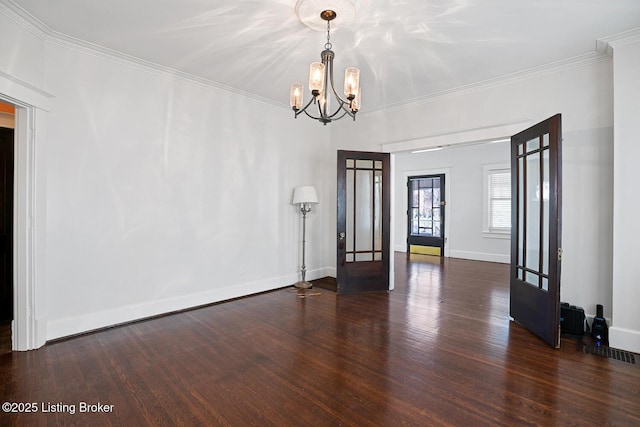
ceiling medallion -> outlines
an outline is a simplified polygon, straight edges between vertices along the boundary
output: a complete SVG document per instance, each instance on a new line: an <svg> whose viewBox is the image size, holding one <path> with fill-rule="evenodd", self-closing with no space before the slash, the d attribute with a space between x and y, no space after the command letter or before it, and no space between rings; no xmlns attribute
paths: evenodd
<svg viewBox="0 0 640 427"><path fill-rule="evenodd" d="M321 13L326 10L334 11L336 16L332 20L332 28L336 30L340 28L347 27L353 23L357 11L359 7L359 0L298 0L295 9L297 16L302 23L311 28L318 31L323 31L327 28L326 20L321 17Z"/></svg>

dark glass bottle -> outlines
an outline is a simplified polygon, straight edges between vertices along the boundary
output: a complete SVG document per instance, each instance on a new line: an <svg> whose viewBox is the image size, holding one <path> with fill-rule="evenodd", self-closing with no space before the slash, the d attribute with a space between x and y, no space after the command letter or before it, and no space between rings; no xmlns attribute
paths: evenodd
<svg viewBox="0 0 640 427"><path fill-rule="evenodd" d="M597 307L597 312L595 317L593 321L591 334L594 341L597 346L608 346L608 327L605 319L603 315L603 306L598 303Z"/></svg>

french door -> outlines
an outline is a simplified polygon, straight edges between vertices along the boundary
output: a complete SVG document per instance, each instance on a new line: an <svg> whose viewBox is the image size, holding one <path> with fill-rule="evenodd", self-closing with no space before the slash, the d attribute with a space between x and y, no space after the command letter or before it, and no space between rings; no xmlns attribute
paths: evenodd
<svg viewBox="0 0 640 427"><path fill-rule="evenodd" d="M407 185L408 189L408 203L407 212L408 216L407 245L407 252L442 256L444 252L444 237L445 225L444 221L445 199L445 174L414 176L408 177Z"/></svg>
<svg viewBox="0 0 640 427"><path fill-rule="evenodd" d="M348 151L338 150L337 177L337 293L348 293L384 291L389 290L390 255L390 153Z"/></svg>
<svg viewBox="0 0 640 427"><path fill-rule="evenodd" d="M561 259L561 143L561 115L558 114L511 137L512 211L511 255L510 282L510 314L513 319L527 328L555 348L560 346L560 281Z"/></svg>

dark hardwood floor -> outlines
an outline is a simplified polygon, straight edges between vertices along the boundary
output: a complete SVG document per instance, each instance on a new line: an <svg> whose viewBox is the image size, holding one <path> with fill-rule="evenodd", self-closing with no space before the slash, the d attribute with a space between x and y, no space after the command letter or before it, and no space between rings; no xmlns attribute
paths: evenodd
<svg viewBox="0 0 640 427"><path fill-rule="evenodd" d="M303 298L292 289L284 289L52 343L36 351L0 354L0 387L3 402L35 403L39 413L0 413L0 425L132 425L318 426L537 425L546 426L587 425L640 426L640 371L639 366L576 351L577 340L564 339L560 350L553 349L509 319L508 265L438 258L396 254L396 289L391 293L339 296L330 291L315 288ZM83 403L109 405L110 413L81 412Z"/></svg>

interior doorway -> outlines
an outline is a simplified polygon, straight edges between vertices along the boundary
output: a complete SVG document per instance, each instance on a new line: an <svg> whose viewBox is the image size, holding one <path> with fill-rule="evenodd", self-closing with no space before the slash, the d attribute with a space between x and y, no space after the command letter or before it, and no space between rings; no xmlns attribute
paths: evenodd
<svg viewBox="0 0 640 427"><path fill-rule="evenodd" d="M14 255L13 251L14 243L14 157L15 136L14 125L15 108L11 105L0 102L0 354L11 351L11 324L14 319L14 290L13 271Z"/></svg>
<svg viewBox="0 0 640 427"><path fill-rule="evenodd" d="M445 210L446 206L445 193L445 174L440 174L431 175L409 176L407 180L408 195L407 218L407 252L430 255L443 256L445 241Z"/></svg>

